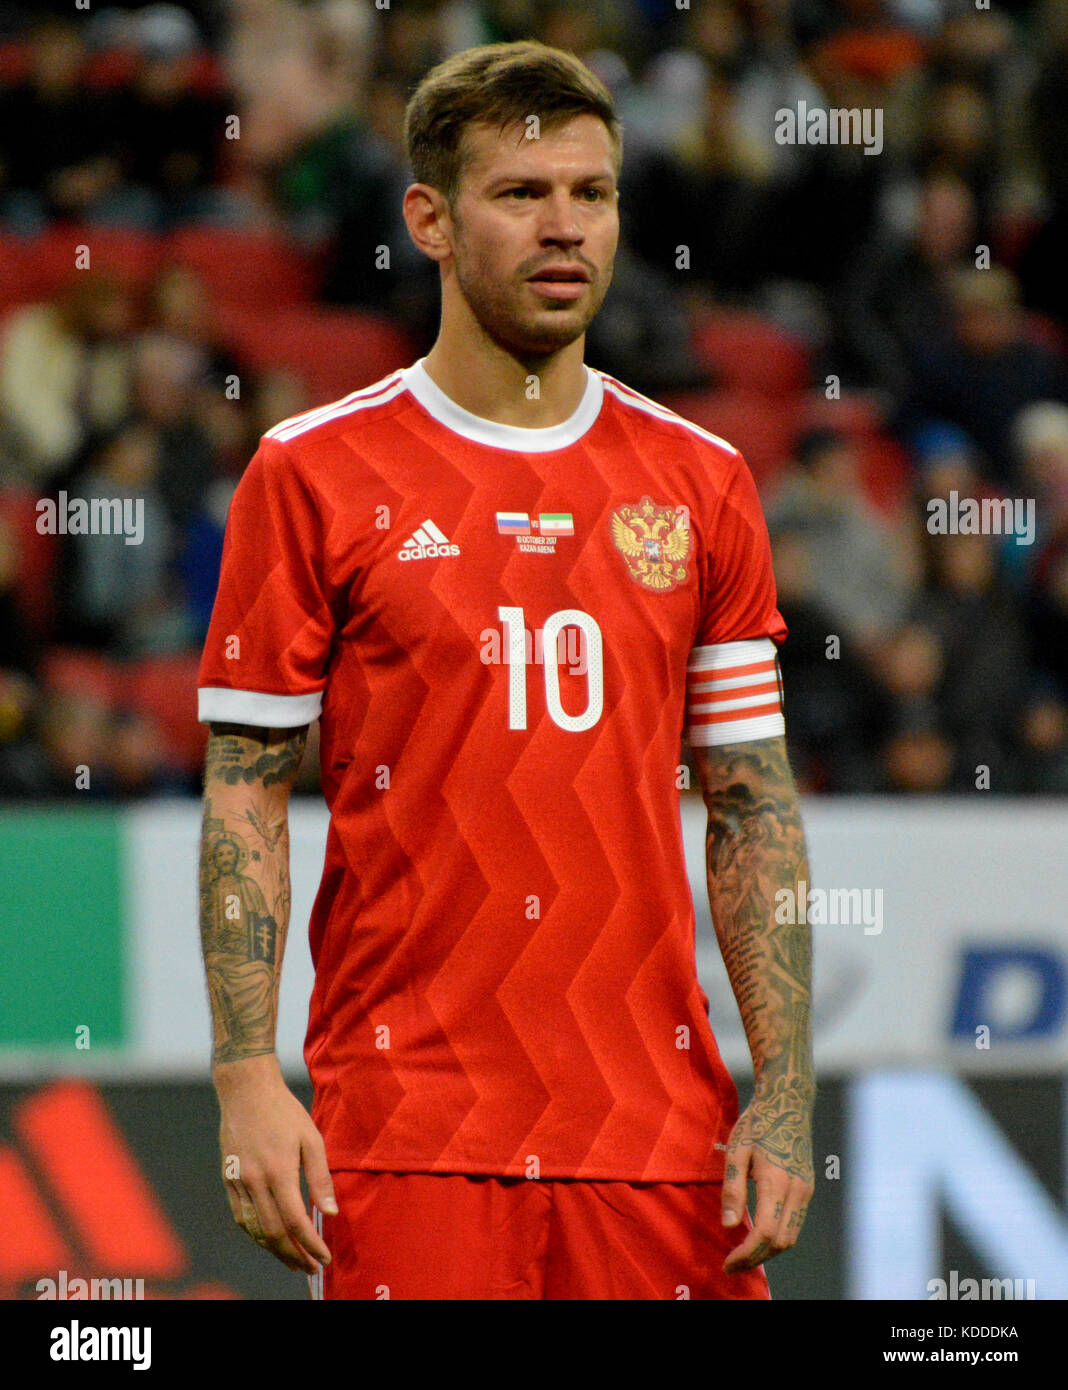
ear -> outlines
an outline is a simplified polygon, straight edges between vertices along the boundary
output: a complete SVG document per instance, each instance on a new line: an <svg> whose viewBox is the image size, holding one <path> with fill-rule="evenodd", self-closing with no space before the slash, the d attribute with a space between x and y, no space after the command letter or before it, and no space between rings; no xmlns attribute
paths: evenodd
<svg viewBox="0 0 1068 1390"><path fill-rule="evenodd" d="M415 183L405 191L402 210L409 233L415 245L432 260L442 261L452 254L452 221L446 199L440 191L428 185Z"/></svg>

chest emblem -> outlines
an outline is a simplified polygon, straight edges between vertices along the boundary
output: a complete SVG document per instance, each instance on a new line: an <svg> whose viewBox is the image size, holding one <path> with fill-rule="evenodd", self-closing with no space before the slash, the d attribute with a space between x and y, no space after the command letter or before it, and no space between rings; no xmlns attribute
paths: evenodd
<svg viewBox="0 0 1068 1390"><path fill-rule="evenodd" d="M677 588L687 578L688 570L685 564L693 547L692 534L686 523L686 511L678 513L670 506L656 506L647 495L639 503L624 505L612 512L610 521L613 542L625 560L632 579L654 592L666 592Z"/></svg>

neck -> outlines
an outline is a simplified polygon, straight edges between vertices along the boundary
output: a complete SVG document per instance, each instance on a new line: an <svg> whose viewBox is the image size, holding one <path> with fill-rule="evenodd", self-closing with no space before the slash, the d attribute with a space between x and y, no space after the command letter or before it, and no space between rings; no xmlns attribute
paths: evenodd
<svg viewBox="0 0 1068 1390"><path fill-rule="evenodd" d="M519 357L494 342L483 332L450 332L444 322L437 339L424 361L424 367L431 379L455 404L477 416L498 423L532 429L548 428L566 421L579 408L587 383L583 361L584 335L554 353Z"/></svg>

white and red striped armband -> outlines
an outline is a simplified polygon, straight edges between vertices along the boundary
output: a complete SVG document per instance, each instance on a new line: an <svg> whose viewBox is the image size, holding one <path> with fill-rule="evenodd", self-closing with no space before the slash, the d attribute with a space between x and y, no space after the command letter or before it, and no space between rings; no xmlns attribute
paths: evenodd
<svg viewBox="0 0 1068 1390"><path fill-rule="evenodd" d="M710 746L773 737L785 733L781 681L774 642L769 637L693 648L688 662L686 722L690 743L694 746Z"/></svg>

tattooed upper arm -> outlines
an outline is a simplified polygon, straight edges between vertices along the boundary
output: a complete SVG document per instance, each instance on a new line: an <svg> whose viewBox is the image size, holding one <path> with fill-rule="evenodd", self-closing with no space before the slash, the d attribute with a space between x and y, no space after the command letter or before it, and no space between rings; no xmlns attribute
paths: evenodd
<svg viewBox="0 0 1068 1390"><path fill-rule="evenodd" d="M756 843L778 842L781 847L803 855L803 834L797 795L783 735L766 739L709 747L693 748L702 793L709 815L708 840L709 871L723 872L729 861Z"/></svg>
<svg viewBox="0 0 1068 1390"><path fill-rule="evenodd" d="M265 789L278 786L288 793L296 779L307 739L308 726L282 729L273 729L226 723L211 723L205 762L205 785L216 780L230 786L259 784Z"/></svg>

